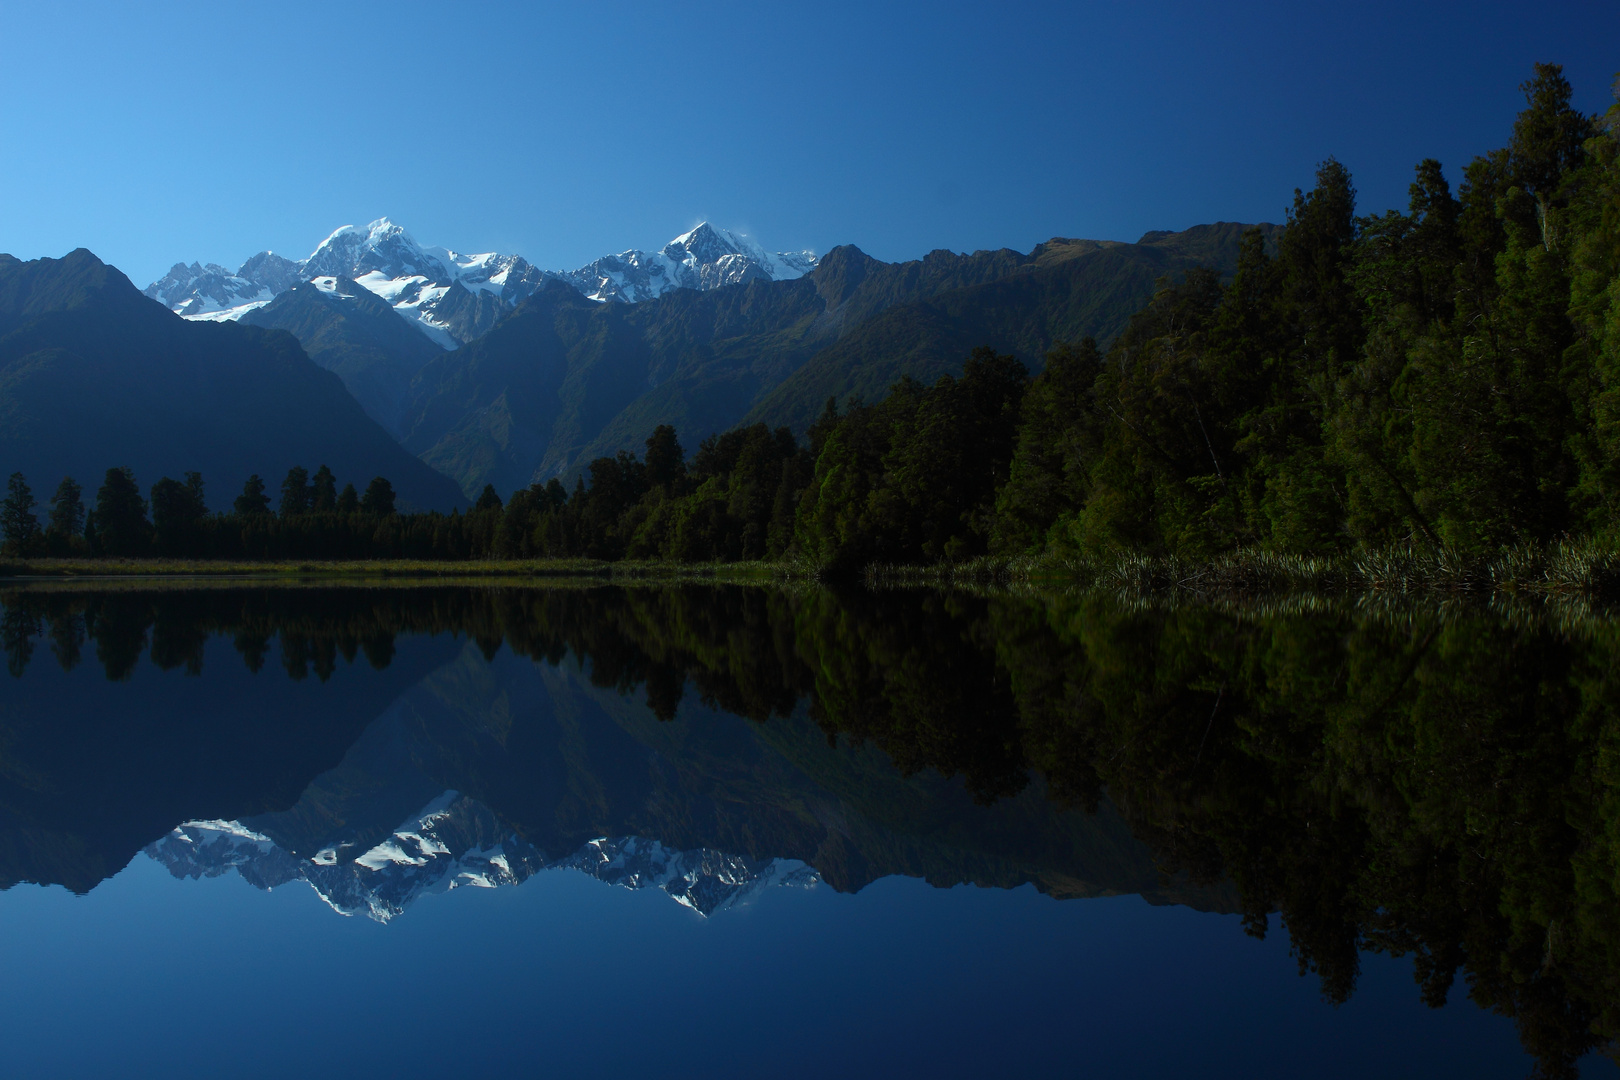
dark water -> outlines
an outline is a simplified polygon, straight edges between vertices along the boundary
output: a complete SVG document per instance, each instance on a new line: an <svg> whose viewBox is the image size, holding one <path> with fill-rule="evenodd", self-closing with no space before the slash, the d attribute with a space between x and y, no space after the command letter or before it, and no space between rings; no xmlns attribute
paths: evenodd
<svg viewBox="0 0 1620 1080"><path fill-rule="evenodd" d="M620 1075L628 1071L762 1075L1433 1076L1614 1075L1601 1050L1620 1029L1620 642L1608 623L1476 610L1265 613L1127 609L1103 599L716 588L253 588L204 585L160 590L21 587L0 591L8 677L0 676L0 1055L10 1076Z"/></svg>

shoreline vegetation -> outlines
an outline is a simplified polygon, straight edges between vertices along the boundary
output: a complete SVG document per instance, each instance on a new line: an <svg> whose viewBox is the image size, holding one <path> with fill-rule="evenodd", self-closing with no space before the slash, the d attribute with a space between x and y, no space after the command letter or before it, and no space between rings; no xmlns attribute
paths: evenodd
<svg viewBox="0 0 1620 1080"><path fill-rule="evenodd" d="M1620 600L1620 549L1594 540L1518 545L1489 556L1469 556L1454 551L1403 547L1340 555L1300 556L1261 551L1237 551L1206 560L1127 553L1108 558L1036 556L993 557L929 564L870 564L854 574L800 560L689 563L649 560L554 559L416 560L229 560L137 558L47 558L0 560L0 582L133 579L222 578L260 580L594 580L605 582L764 584L776 583L859 584L869 588L1015 588L1037 591L1097 590L1131 598L1170 597L1227 601L1266 600L1287 596L1352 597L1373 594L1448 597L1507 595L1579 598L1604 608Z"/></svg>

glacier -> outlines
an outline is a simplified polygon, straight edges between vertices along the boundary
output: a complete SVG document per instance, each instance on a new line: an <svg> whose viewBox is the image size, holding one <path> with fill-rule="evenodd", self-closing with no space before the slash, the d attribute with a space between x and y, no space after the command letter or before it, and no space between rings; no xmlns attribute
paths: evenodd
<svg viewBox="0 0 1620 1080"><path fill-rule="evenodd" d="M815 269L819 257L812 251L770 252L746 235L703 222L653 253L634 249L603 257L573 271L542 270L519 255L494 253L464 254L448 248L421 246L405 229L384 216L363 227L347 225L331 232L306 259L294 261L264 250L233 271L214 263L178 263L143 292L189 320L236 320L302 281L351 279L389 303L402 316L443 348L451 349L479 335L549 279L564 282L595 301L632 303L654 299L676 288L705 290L757 280L784 280L800 277Z"/></svg>

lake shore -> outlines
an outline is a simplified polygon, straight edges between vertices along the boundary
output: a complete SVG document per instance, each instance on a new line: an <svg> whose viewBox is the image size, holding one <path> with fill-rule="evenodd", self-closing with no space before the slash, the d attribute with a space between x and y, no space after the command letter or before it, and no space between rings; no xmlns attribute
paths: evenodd
<svg viewBox="0 0 1620 1080"><path fill-rule="evenodd" d="M1321 556L1239 551L1201 560L1127 553L1101 558L1046 556L989 557L927 565L870 564L859 569L821 566L801 560L683 563L648 560L543 559L445 561L398 559L350 560L223 560L138 558L43 558L0 561L0 581L214 578L262 580L575 580L760 584L779 582L848 582L875 588L941 587L950 588L1100 589L1124 596L1223 599L1374 595L1486 596L1495 594L1574 597L1605 603L1620 600L1620 553L1607 544L1584 539L1541 546L1522 545L1485 556L1410 547Z"/></svg>

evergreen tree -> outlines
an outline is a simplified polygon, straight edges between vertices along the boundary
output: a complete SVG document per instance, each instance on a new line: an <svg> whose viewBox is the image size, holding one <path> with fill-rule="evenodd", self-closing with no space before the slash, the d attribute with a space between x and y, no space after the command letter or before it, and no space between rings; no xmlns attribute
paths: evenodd
<svg viewBox="0 0 1620 1080"><path fill-rule="evenodd" d="M669 425L659 425L646 441L645 462L647 481L652 488L660 490L666 494L676 494L686 477L686 467L683 450L678 440L675 428Z"/></svg>
<svg viewBox="0 0 1620 1080"><path fill-rule="evenodd" d="M995 552L1011 554L1046 547L1049 529L1061 519L1069 518L1084 506L1090 490L1089 470L1098 447L1099 425L1095 392L1103 361L1095 341L1087 337L1078 347L1060 346L1047 355L1046 365L1025 396L1017 445L1005 485L998 491L992 547Z"/></svg>
<svg viewBox="0 0 1620 1080"><path fill-rule="evenodd" d="M54 553L66 554L79 539L85 528L86 515L82 500L82 489L72 477L64 476L51 500L51 509L47 531L47 538Z"/></svg>
<svg viewBox="0 0 1620 1080"><path fill-rule="evenodd" d="M35 510L36 501L22 473L14 471L9 478L7 498L0 505L0 532L3 536L6 554L25 557L37 553L42 536Z"/></svg>
<svg viewBox="0 0 1620 1080"><path fill-rule="evenodd" d="M204 482L201 473L197 471L186 471L185 476L185 488L194 514L199 517L206 515L207 511Z"/></svg>
<svg viewBox="0 0 1620 1080"><path fill-rule="evenodd" d="M378 517L385 517L395 513L395 493L389 481L382 477L376 477L370 483L360 501L360 510L367 515Z"/></svg>
<svg viewBox="0 0 1620 1080"><path fill-rule="evenodd" d="M492 484L486 484L474 506L474 512L491 511L500 511L503 506L503 501Z"/></svg>
<svg viewBox="0 0 1620 1080"><path fill-rule="evenodd" d="M346 483L338 497L335 504L336 511L340 514L352 514L358 512L360 508L360 500L353 483Z"/></svg>
<svg viewBox="0 0 1620 1080"><path fill-rule="evenodd" d="M311 510L312 494L307 470L301 466L293 466L282 483L279 510L280 518L285 519L302 516Z"/></svg>
<svg viewBox="0 0 1620 1080"><path fill-rule="evenodd" d="M151 525L147 517L147 503L141 496L133 471L126 467L109 469L97 494L96 506L91 518L94 531L95 550L113 556L135 556L145 554L151 541Z"/></svg>
<svg viewBox="0 0 1620 1080"><path fill-rule="evenodd" d="M317 470L312 480L311 491L310 510L315 513L330 513L336 511L337 492L334 475L328 466L323 464Z"/></svg>
<svg viewBox="0 0 1620 1080"><path fill-rule="evenodd" d="M199 473L189 472L185 484L167 477L159 480L152 489L150 501L155 542L160 555L171 557L201 554L199 526L206 513L206 506L203 500L203 483Z"/></svg>
<svg viewBox="0 0 1620 1080"><path fill-rule="evenodd" d="M234 500L233 507L236 514L245 517L255 517L270 514L270 500L266 492L266 484L258 474L252 474L245 483L242 493Z"/></svg>

